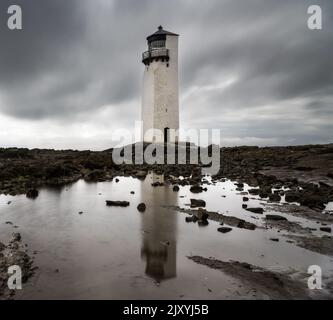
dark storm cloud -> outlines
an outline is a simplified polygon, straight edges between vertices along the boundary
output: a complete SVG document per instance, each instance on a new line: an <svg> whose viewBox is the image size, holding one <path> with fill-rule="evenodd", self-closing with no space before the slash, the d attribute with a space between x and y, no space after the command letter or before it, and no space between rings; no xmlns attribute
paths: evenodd
<svg viewBox="0 0 333 320"><path fill-rule="evenodd" d="M206 1L100 0L17 0L23 11L23 30L19 32L10 31L6 28L7 10L12 1L2 0L0 4L0 113L19 119L55 120L74 123L90 113L98 113L107 105L113 108L110 129L113 123L129 123L140 118L141 91L143 67L140 62L141 53L146 49L145 37L154 31L160 23L170 30L180 34L181 122L188 127L223 128L226 138L257 138L282 144L330 141L333 133L327 122L332 121L333 85L333 70L331 61L333 54L333 2L329 0L315 1L323 8L323 30L313 32L307 28L307 9L314 1L300 0L210 0Z"/></svg>

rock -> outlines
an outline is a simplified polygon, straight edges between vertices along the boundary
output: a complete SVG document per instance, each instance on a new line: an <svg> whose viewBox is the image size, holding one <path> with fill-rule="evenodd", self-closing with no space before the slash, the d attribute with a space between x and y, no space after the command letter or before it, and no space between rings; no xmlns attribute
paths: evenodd
<svg viewBox="0 0 333 320"><path fill-rule="evenodd" d="M8 200L7 205L9 205L13 202L9 201Z"/></svg>
<svg viewBox="0 0 333 320"><path fill-rule="evenodd" d="M273 186L274 189L281 189L283 186L281 182L277 182L279 183L275 183Z"/></svg>
<svg viewBox="0 0 333 320"><path fill-rule="evenodd" d="M201 208L199 208L195 214L197 219L200 221L202 221L207 220L209 216L206 210Z"/></svg>
<svg viewBox="0 0 333 320"><path fill-rule="evenodd" d="M279 242L279 238L270 238L270 240L275 242Z"/></svg>
<svg viewBox="0 0 333 320"><path fill-rule="evenodd" d="M328 177L333 179L333 172L329 172L328 174L327 172L327 177Z"/></svg>
<svg viewBox="0 0 333 320"><path fill-rule="evenodd" d="M80 210L79 215L82 215L83 213L83 211L81 211Z"/></svg>
<svg viewBox="0 0 333 320"><path fill-rule="evenodd" d="M209 224L208 220L199 220L198 223L199 226L207 226Z"/></svg>
<svg viewBox="0 0 333 320"><path fill-rule="evenodd" d="M245 202L249 201L249 198L247 197L243 197L243 201Z"/></svg>
<svg viewBox="0 0 333 320"><path fill-rule="evenodd" d="M91 182L96 182L105 180L105 172L102 170L93 170L93 171L89 173L85 176L85 180Z"/></svg>
<svg viewBox="0 0 333 320"><path fill-rule="evenodd" d="M203 188L202 187L198 185L195 185L191 187L190 190L192 193L199 193L203 192Z"/></svg>
<svg viewBox="0 0 333 320"><path fill-rule="evenodd" d="M252 212L258 214L263 214L264 210L263 208L257 207L255 208L248 208L246 209L247 211Z"/></svg>
<svg viewBox="0 0 333 320"><path fill-rule="evenodd" d="M256 225L252 223L240 219L237 225L238 228L241 228L249 230L254 230L256 229Z"/></svg>
<svg viewBox="0 0 333 320"><path fill-rule="evenodd" d="M331 233L331 231L332 231L330 227L321 227L320 229L321 231Z"/></svg>
<svg viewBox="0 0 333 320"><path fill-rule="evenodd" d="M34 189L31 189L27 192L26 197L29 198L34 199L38 197L39 193L38 190Z"/></svg>
<svg viewBox="0 0 333 320"><path fill-rule="evenodd" d="M219 232L223 233L227 233L233 230L231 229L233 228L227 227L221 227L217 229Z"/></svg>
<svg viewBox="0 0 333 320"><path fill-rule="evenodd" d="M197 222L198 220L196 216L194 215L191 216L187 217L186 216L185 221L188 223L193 222Z"/></svg>
<svg viewBox="0 0 333 320"><path fill-rule="evenodd" d="M298 171L313 171L315 168L304 166L300 166L293 168Z"/></svg>
<svg viewBox="0 0 333 320"><path fill-rule="evenodd" d="M138 171L135 173L135 177L139 179L144 180L146 178L147 174L147 172L145 171L140 171L142 170Z"/></svg>
<svg viewBox="0 0 333 320"><path fill-rule="evenodd" d="M200 207L204 207L206 206L206 202L204 200L196 199L190 199L191 203L191 208Z"/></svg>
<svg viewBox="0 0 333 320"><path fill-rule="evenodd" d="M325 195L317 194L316 192L312 193L311 192L303 194L303 196L299 201L300 204L307 207L315 209L324 210L325 208L325 203L329 202Z"/></svg>
<svg viewBox="0 0 333 320"><path fill-rule="evenodd" d="M12 233L12 237L11 242L17 242L21 240L21 236L20 233Z"/></svg>
<svg viewBox="0 0 333 320"><path fill-rule="evenodd" d="M244 187L244 183L235 183L235 184L238 188L242 188L243 189Z"/></svg>
<svg viewBox="0 0 333 320"><path fill-rule="evenodd" d="M144 212L146 210L146 206L145 203L141 203L137 206L137 210L140 212Z"/></svg>
<svg viewBox="0 0 333 320"><path fill-rule="evenodd" d="M239 195L245 196L249 194L248 193L247 191L242 191L244 192L240 192Z"/></svg>
<svg viewBox="0 0 333 320"><path fill-rule="evenodd" d="M115 182L118 183L119 181L118 177L117 179L116 177Z"/></svg>
<svg viewBox="0 0 333 320"><path fill-rule="evenodd" d="M4 250L6 247L4 244L0 242L0 252Z"/></svg>
<svg viewBox="0 0 333 320"><path fill-rule="evenodd" d="M287 191L285 195L285 201L290 203L291 202L299 202L300 198L300 194L296 193L297 192Z"/></svg>
<svg viewBox="0 0 333 320"><path fill-rule="evenodd" d="M281 196L277 193L273 193L269 195L269 200L273 202L277 202L281 201Z"/></svg>
<svg viewBox="0 0 333 320"><path fill-rule="evenodd" d="M135 194L135 192L133 191L129 192L132 194Z"/></svg>
<svg viewBox="0 0 333 320"><path fill-rule="evenodd" d="M259 195L260 198L268 198L269 194L267 193L260 192Z"/></svg>
<svg viewBox="0 0 333 320"><path fill-rule="evenodd" d="M151 184L153 187L159 187L164 186L164 183L160 182L155 182Z"/></svg>
<svg viewBox="0 0 333 320"><path fill-rule="evenodd" d="M266 216L266 220L279 221L288 221L288 219L282 216L270 214L267 214Z"/></svg>
<svg viewBox="0 0 333 320"><path fill-rule="evenodd" d="M244 209L247 209L247 204L242 204L242 208Z"/></svg>
<svg viewBox="0 0 333 320"><path fill-rule="evenodd" d="M178 185L174 185L176 186L173 186L173 191L178 192L180 189Z"/></svg>
<svg viewBox="0 0 333 320"><path fill-rule="evenodd" d="M269 194L272 192L272 189L270 185L264 185L266 186L261 186L260 189L260 193Z"/></svg>
<svg viewBox="0 0 333 320"><path fill-rule="evenodd" d="M260 189L250 189L248 190L249 194L254 195L259 195L260 191Z"/></svg>
<svg viewBox="0 0 333 320"><path fill-rule="evenodd" d="M131 204L127 201L116 201L106 200L106 205L109 206L113 206L126 207L130 205Z"/></svg>

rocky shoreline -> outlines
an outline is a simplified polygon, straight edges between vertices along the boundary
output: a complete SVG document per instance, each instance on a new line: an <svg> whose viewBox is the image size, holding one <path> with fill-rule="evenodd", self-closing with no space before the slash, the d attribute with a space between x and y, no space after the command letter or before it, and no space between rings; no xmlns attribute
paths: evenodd
<svg viewBox="0 0 333 320"><path fill-rule="evenodd" d="M112 149L101 152L65 150L61 151L51 150L33 150L12 148L8 149L0 149L0 194L9 195L25 194L29 198L34 199L38 197L40 188L45 186L60 187L82 179L87 182L116 181L119 176L129 176L142 180L151 172L164 176L163 182L153 182L151 188L170 186L175 193L179 192L182 186L187 186L193 195L189 208L169 207L170 210L187 214L185 221L189 223L194 222L201 226L208 225L210 220L221 224L217 230L223 236L235 228L248 230L252 232L258 229L272 229L285 234L285 240L298 246L324 255L333 256L333 239L331 235L331 226L333 222L333 215L325 209L327 203L333 202L333 144L285 147L240 147L220 149L221 163L219 173L208 178L202 175L202 164L170 165L133 165L127 164L117 165L112 162ZM242 195L243 202L240 207L255 217L262 217L260 225L241 218L207 210L205 201L200 199L200 194L205 193L210 185L228 180L235 182L237 194ZM25 281L33 274L32 260L22 248L21 238L14 236L7 246L0 243L0 297L8 299L14 294L6 289L7 269L9 263L23 265L23 272ZM235 263L214 262L197 256L193 261L234 274L252 279L254 267ZM283 214L308 220L318 224L318 228L309 228L287 218ZM281 291L277 298L298 295L307 297L307 293L299 291L297 284L288 292ZM277 276L265 270L261 270L261 274L267 275L267 281L263 281L261 289L268 292L264 286ZM106 200L106 206L130 206L128 201ZM250 207L248 201L254 197L263 201L260 207ZM143 214L146 209L146 203L141 203L136 209ZM323 236L317 236L314 232L324 232ZM278 242L279 236L269 239ZM245 189L245 183L251 188ZM282 277L284 282L289 280ZM258 280L253 278L254 283Z"/></svg>
<svg viewBox="0 0 333 320"><path fill-rule="evenodd" d="M34 274L36 267L33 266L33 258L30 257L27 252L27 246L23 244L20 233L12 233L12 236L8 244L4 244L0 242L0 300L4 300L13 299L15 295L15 290L10 290L7 283L9 276L8 272L8 268L12 266L20 266L22 273L22 284L26 283Z"/></svg>
<svg viewBox="0 0 333 320"><path fill-rule="evenodd" d="M326 292L324 293L316 293L316 296L311 297L311 291L306 287L307 278L296 279L292 277L287 273L279 273L267 270L266 269L243 262L235 261L222 261L211 257L209 258L198 256L191 256L187 257L194 262L223 272L241 280L244 285L249 285L252 296L249 298L256 299L263 299L268 297L271 299L283 300L298 299L302 300L313 299L330 299L330 294Z"/></svg>
<svg viewBox="0 0 333 320"><path fill-rule="evenodd" d="M286 201L291 203L296 202L306 207L319 211L324 209L326 203L333 201L333 144L319 145L284 147L246 147L220 148L221 163L219 172L212 177L213 181L222 181L227 178L239 182L239 191L242 191L242 186L245 182L254 188L250 193L259 195L263 199L268 198L272 201L279 201L281 196L285 196ZM200 194L203 185L208 183L201 174L201 165L150 165L146 164L138 165L123 164L118 166L112 162L112 149L102 152L64 150L64 151L32 149L34 150L12 148L0 150L0 194L16 195L23 194L33 197L38 195L35 190L43 186L60 186L75 182L80 179L90 182L107 181L119 176L130 176L141 179L145 178L149 171L164 175L166 184L179 185L192 185ZM280 172L287 172L286 177Z"/></svg>

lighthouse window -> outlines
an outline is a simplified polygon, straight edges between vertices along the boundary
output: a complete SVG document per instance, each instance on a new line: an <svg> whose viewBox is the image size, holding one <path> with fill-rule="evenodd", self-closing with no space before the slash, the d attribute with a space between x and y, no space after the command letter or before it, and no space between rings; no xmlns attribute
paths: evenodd
<svg viewBox="0 0 333 320"><path fill-rule="evenodd" d="M165 47L165 40L155 40L157 41L153 41L150 43L150 47L151 49L156 48L161 48Z"/></svg>

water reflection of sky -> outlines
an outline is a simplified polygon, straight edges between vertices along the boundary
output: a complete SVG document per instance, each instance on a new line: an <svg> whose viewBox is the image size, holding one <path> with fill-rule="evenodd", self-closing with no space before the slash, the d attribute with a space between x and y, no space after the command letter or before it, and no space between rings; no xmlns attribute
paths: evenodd
<svg viewBox="0 0 333 320"><path fill-rule="evenodd" d="M193 223L185 223L186 214L168 209L167 206L187 207L191 198L204 199L208 205L206 209L238 217L260 225L262 217L242 209L242 195L235 191L235 185L230 181L208 186L209 191L198 194L191 194L188 186L180 187L180 192L175 192L168 186L151 188L151 182L162 181L162 177L149 175L144 182L128 177L119 177L119 182L88 183L80 181L64 188L44 188L37 199L31 200L23 196L0 196L0 241L7 241L13 231L21 232L24 241L29 244L30 252L37 250L36 263L39 267L37 274L21 293L21 298L113 298L132 299L146 298L193 299L230 298L235 297L235 289L242 294L238 281L220 272L198 265L186 258L190 255L198 255L220 259L242 261L274 270L294 270L305 273L310 264L319 264L326 275L332 268L332 259L328 257L303 249L289 243L275 230L258 229L254 231L235 228L228 234L217 233L218 223L211 221L207 227L201 227ZM128 208L106 207L105 200L122 200L131 201ZM148 209L143 213L139 213L136 208L140 202L145 202ZM249 206L259 206L264 202L256 197L249 202ZM272 237L280 237L280 242L276 243L268 240ZM289 217L290 220L308 223L299 218ZM10 221L20 228L15 229L5 221Z"/></svg>

